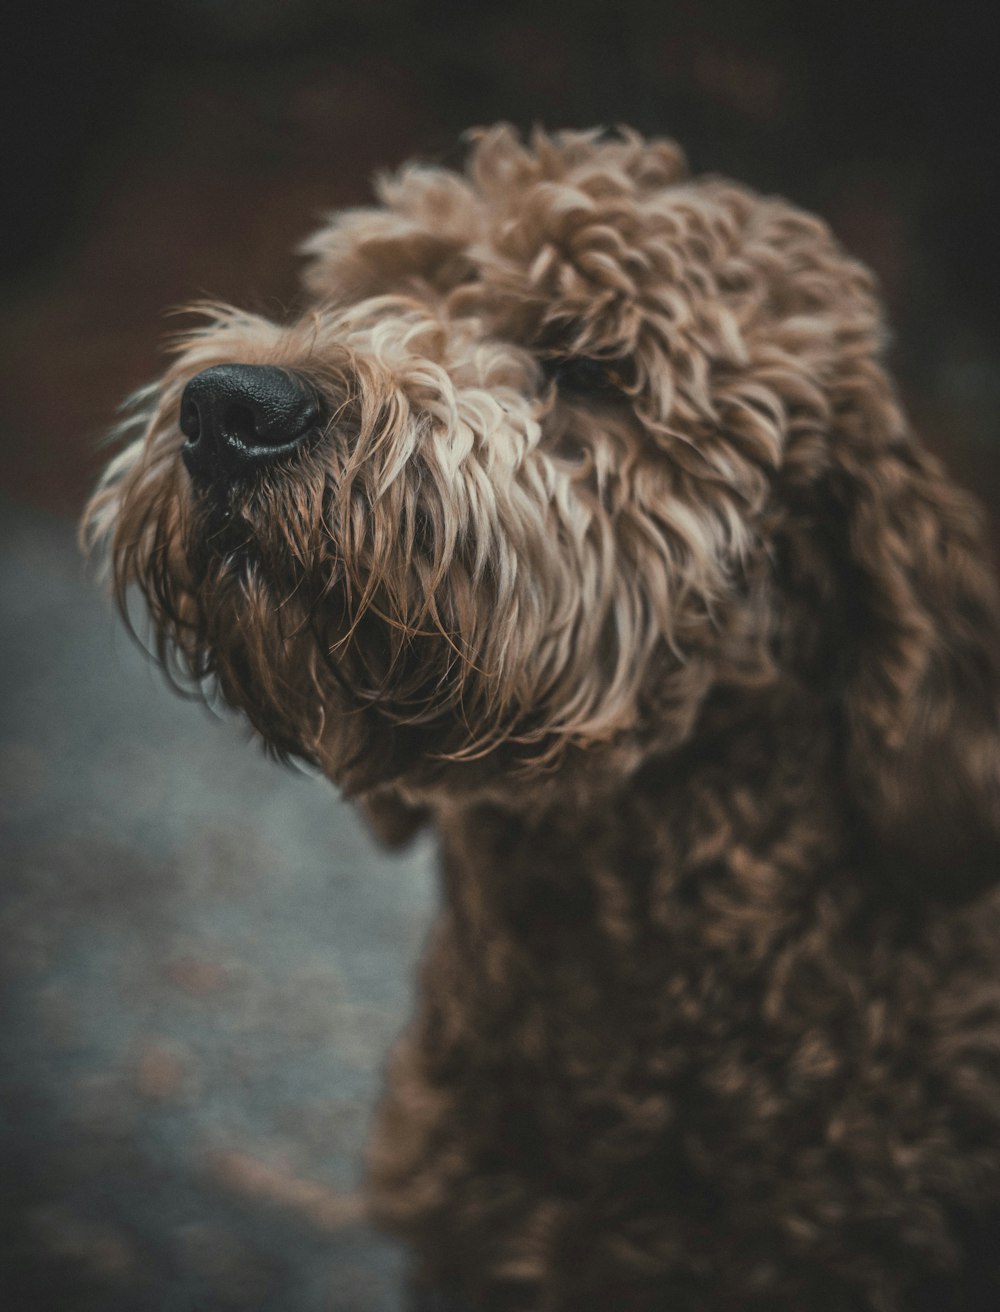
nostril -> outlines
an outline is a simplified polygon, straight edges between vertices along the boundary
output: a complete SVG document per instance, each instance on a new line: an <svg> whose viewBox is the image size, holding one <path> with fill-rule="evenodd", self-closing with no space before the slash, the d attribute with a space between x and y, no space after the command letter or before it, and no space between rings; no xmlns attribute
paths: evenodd
<svg viewBox="0 0 1000 1312"><path fill-rule="evenodd" d="M185 397L182 404L179 421L179 427L184 436L193 442L197 442L201 435L201 419L197 404L190 397Z"/></svg>

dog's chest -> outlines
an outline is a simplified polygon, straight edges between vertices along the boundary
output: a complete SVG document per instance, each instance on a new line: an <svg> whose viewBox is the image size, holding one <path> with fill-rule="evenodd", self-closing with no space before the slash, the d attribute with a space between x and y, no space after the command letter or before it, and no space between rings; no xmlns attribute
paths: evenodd
<svg viewBox="0 0 1000 1312"><path fill-rule="evenodd" d="M451 1018L444 1029L462 1051L449 1065L470 1089L483 1082L506 1092L496 1103L498 1117L514 1117L523 1132L531 1121L550 1153L564 1151L568 1159L595 1136L666 1145L675 1134L691 1134L699 1124L714 1141L737 1114L745 1126L759 1114L762 1138L794 1065L807 1103L828 1095L831 1081L844 1077L843 1035L857 1029L856 976L864 973L863 951L852 937L850 896L809 905L806 896L789 888L788 872L737 843L692 857L665 834L588 824L528 829L485 809L445 835L446 912L425 973L425 988Z"/></svg>

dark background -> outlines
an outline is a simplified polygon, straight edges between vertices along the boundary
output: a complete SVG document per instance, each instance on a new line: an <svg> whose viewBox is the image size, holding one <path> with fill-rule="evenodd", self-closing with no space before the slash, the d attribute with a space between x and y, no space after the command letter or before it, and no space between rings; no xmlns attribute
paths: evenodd
<svg viewBox="0 0 1000 1312"><path fill-rule="evenodd" d="M166 327L163 311L207 292L279 314L295 295L293 247L327 209L365 200L371 173L412 155L458 162L461 129L503 118L526 127L625 123L682 140L697 171L725 172L819 211L879 275L898 335L895 363L918 419L958 468L995 500L998 484L996 420L1000 399L996 362L1000 278L997 60L992 7L984 3L870 2L814 5L795 0L665 0L475 3L458 0L159 0L26 8L6 79L8 148L2 191L7 233L0 250L6 307L0 356L9 443L0 476L10 494L73 513L98 466L94 446L120 396L157 372L156 346Z"/></svg>
<svg viewBox="0 0 1000 1312"><path fill-rule="evenodd" d="M242 1308L387 1312L398 1306L400 1256L369 1233L357 1216L358 1153L386 1045L406 1014L408 979L433 902L429 846L395 863L377 855L326 785L263 762L237 726L170 698L122 636L75 553L71 527L103 458L97 444L125 394L159 372L169 309L208 294L280 317L296 303L294 246L328 210L367 199L371 174L411 156L460 163L462 128L503 118L527 128L625 123L683 141L695 170L726 173L819 211L878 275L896 331L892 363L923 436L996 513L1000 505L998 54L991 7L983 3L807 4L799 0L519 3L275 0L93 0L90 4L26 6L11 22L4 76L0 345L0 941L5 1049L0 1127L0 1304L5 1311Z"/></svg>

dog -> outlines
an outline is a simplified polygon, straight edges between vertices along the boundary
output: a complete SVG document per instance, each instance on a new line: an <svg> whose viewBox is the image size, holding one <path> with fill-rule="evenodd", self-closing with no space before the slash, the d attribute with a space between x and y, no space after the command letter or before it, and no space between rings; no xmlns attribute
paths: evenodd
<svg viewBox="0 0 1000 1312"><path fill-rule="evenodd" d="M412 1246L414 1305L491 1312L903 1312L1000 1307L1000 606L978 508L912 434L884 365L886 332L871 274L842 250L822 220L720 178L691 179L679 147L628 131L519 134L503 125L473 133L465 172L412 164L378 182L379 205L336 214L306 245L303 312L282 325L225 305L205 305L160 382L141 393L84 521L88 545L106 553L121 608L136 584L152 621L156 656L174 680L216 690L280 757L310 761L356 802L385 843L401 844L426 824L440 835L444 907L423 958L417 1014L395 1048L368 1160L372 1215Z"/></svg>

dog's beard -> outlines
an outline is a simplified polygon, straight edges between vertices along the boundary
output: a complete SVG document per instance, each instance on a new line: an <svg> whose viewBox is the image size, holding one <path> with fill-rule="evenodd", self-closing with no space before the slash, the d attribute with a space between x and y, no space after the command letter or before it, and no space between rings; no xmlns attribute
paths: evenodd
<svg viewBox="0 0 1000 1312"><path fill-rule="evenodd" d="M148 443L99 515L112 538L111 553L116 592L121 609L134 618L129 592L136 585L143 598L154 653L176 687L221 700L244 712L275 754L315 762L342 782L367 773L359 756L367 752L382 773L399 769L388 757L412 759L417 752L439 759L477 757L512 737L531 736L528 717L516 720L482 691L502 686L485 679L461 633L471 629L471 608L481 602L458 555L445 563L433 540L448 535L402 486L390 513L373 508L357 485L349 496L322 453L311 454L250 484L201 489L192 485L178 459L158 456L156 441ZM381 742L387 727L392 730L392 751Z"/></svg>

